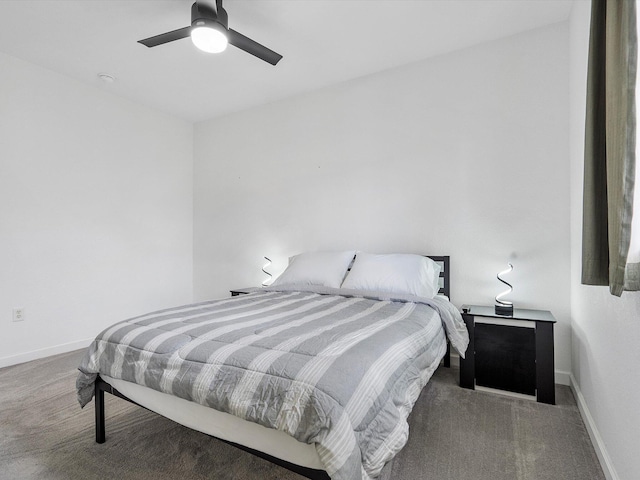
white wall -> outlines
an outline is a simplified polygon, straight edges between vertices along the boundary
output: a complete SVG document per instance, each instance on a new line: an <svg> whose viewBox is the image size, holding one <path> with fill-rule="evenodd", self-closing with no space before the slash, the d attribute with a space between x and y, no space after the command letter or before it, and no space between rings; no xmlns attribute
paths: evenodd
<svg viewBox="0 0 640 480"><path fill-rule="evenodd" d="M275 260L274 271L282 270L288 256L306 250L354 248L372 252L408 252L452 255L453 302L490 304L501 289L494 275L504 267L511 254L516 252L513 299L517 306L552 310L559 322L556 329L556 369L570 372L569 230L568 97L568 23L563 23L363 78L237 114L195 125L194 151L194 286L196 300L226 295L229 288L260 284L263 254Z"/></svg>
<svg viewBox="0 0 640 480"><path fill-rule="evenodd" d="M579 401L592 431L592 437L608 478L615 480L634 480L640 477L640 456L637 451L640 444L640 325L640 292L624 292L621 298L611 296L606 287L584 286L580 284L581 268L583 165L586 80L590 12L590 2L575 2L571 18L571 156L571 253L572 328L573 332L572 344L573 380Z"/></svg>
<svg viewBox="0 0 640 480"><path fill-rule="evenodd" d="M0 257L0 367L83 346L109 324L127 317L192 299L192 180L193 128L190 124L136 105L108 93L0 53ZM12 307L25 307L26 322L12 323Z"/></svg>

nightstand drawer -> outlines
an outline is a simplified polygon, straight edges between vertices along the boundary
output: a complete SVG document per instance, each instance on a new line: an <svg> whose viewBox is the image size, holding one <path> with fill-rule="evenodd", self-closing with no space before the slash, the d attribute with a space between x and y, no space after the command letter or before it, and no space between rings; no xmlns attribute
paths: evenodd
<svg viewBox="0 0 640 480"><path fill-rule="evenodd" d="M535 344L535 330L532 328L476 323L474 332L475 356L475 377L476 385L530 395L536 395L536 367Z"/></svg>

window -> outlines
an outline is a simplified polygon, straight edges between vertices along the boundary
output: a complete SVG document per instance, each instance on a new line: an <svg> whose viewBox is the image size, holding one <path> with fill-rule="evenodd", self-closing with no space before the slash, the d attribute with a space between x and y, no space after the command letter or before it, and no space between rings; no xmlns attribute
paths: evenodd
<svg viewBox="0 0 640 480"><path fill-rule="evenodd" d="M585 130L585 155L583 209L582 283L589 285L608 285L612 295L620 296L624 290L640 290L640 199L640 182L630 176L640 176L634 156L637 149L635 139L637 114L634 110L634 90L636 86L637 40L636 1L592 0L588 72L587 79L587 110ZM634 193L634 179L637 187Z"/></svg>

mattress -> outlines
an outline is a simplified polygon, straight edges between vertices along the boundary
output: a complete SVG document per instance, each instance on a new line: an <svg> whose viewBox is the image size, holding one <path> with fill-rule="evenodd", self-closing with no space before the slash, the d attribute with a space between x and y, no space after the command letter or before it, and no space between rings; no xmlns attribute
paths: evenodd
<svg viewBox="0 0 640 480"><path fill-rule="evenodd" d="M314 445L300 442L283 432L266 427L202 405L130 382L102 375L102 379L128 398L148 409L187 427L218 438L236 443L304 467L322 470L323 466Z"/></svg>
<svg viewBox="0 0 640 480"><path fill-rule="evenodd" d="M248 295L173 308L121 322L103 331L89 349L81 365L77 384L80 403L86 405L93 393L93 383L98 374L127 397L167 417L209 434L238 443L303 466L324 469L334 480L373 479L405 443L408 435L407 417L420 392L446 352L445 330L453 346L464 353L466 330L457 309L444 299L390 298L371 293L336 291L286 291L265 289Z"/></svg>

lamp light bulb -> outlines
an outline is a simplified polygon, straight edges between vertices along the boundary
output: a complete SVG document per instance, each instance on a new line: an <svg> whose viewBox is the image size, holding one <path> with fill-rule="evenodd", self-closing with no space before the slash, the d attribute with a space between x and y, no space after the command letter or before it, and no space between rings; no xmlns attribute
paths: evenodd
<svg viewBox="0 0 640 480"><path fill-rule="evenodd" d="M225 50L228 44L228 40L225 34L219 30L210 26L199 26L193 28L191 31L191 38L194 45L199 49L208 53L219 53Z"/></svg>

